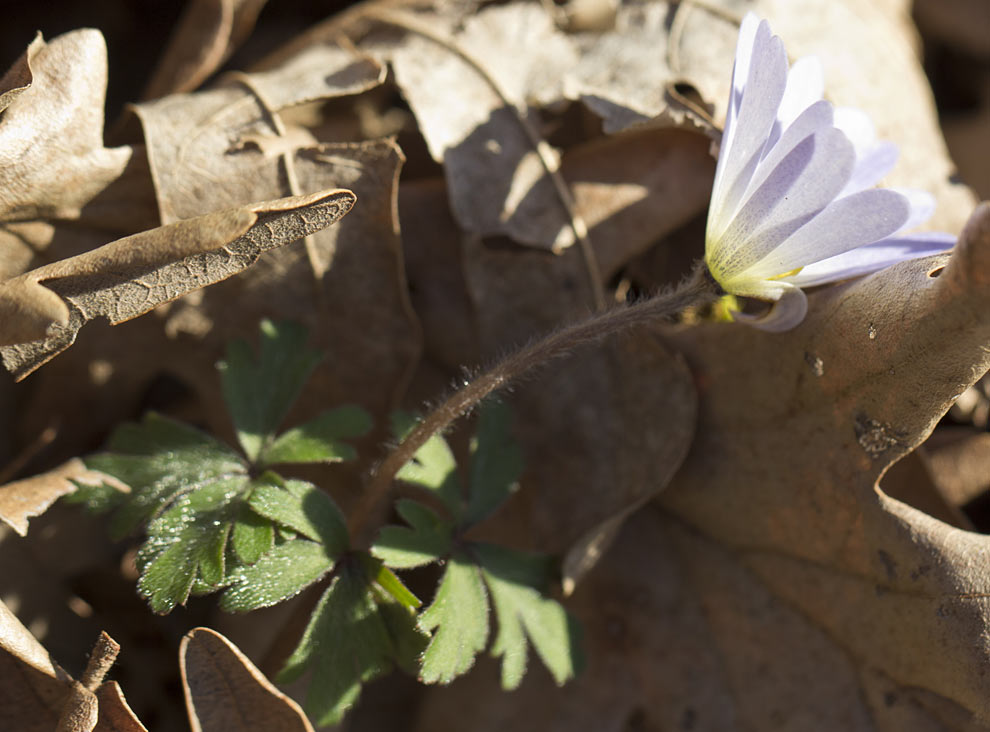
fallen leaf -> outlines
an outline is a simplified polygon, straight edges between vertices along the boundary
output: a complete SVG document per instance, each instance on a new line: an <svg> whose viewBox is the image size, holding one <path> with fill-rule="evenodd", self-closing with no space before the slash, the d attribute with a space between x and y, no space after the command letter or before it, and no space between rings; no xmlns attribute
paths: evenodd
<svg viewBox="0 0 990 732"><path fill-rule="evenodd" d="M74 481L91 484L112 483L119 489L125 490L126 486L99 472L88 470L82 460L74 458L58 467L39 475L0 486L0 519L22 536L27 534L29 518L40 515L59 498L77 490Z"/></svg>
<svg viewBox="0 0 990 732"><path fill-rule="evenodd" d="M452 689L460 704L438 691L420 720L420 729L484 729L534 723L542 729L608 728L634 721L645 728L764 729L788 725L803 729L986 729L990 651L985 630L990 620L990 583L983 558L990 552L988 537L951 527L885 495L876 485L891 464L919 446L960 392L990 368L984 345L990 333L985 317L990 281L990 204L975 213L954 254L899 264L875 275L813 294L808 320L788 334L768 334L731 324L712 324L675 331L670 339L684 353L701 388L698 427L690 454L666 491L630 521L601 565L578 588L572 608L585 624L593 661L586 676L557 693L546 679L528 679L509 711L491 679L480 676Z"/></svg>
<svg viewBox="0 0 990 732"><path fill-rule="evenodd" d="M73 343L79 329L87 321L101 315L114 324L142 315L160 304L233 275L253 263L261 253L332 225L350 209L355 198L350 191L335 190L221 211L128 237L75 257L50 264L0 283L0 312L4 319L5 331L0 339L5 366L20 380Z"/></svg>
<svg viewBox="0 0 990 732"><path fill-rule="evenodd" d="M175 93L188 92L200 86L230 55L249 35L266 0L196 0L187 4L182 17L172 33L169 45L150 80L143 95L145 99L152 99Z"/></svg>
<svg viewBox="0 0 990 732"><path fill-rule="evenodd" d="M243 653L222 635L208 628L195 628L184 636L180 645L180 663L186 704L193 732L246 732L250 731L267 732L271 730L312 732L312 727L298 704L275 688Z"/></svg>
<svg viewBox="0 0 990 732"><path fill-rule="evenodd" d="M385 69L369 58L335 45L319 45L307 49L275 71L228 76L225 86L191 95L175 95L136 106L135 111L143 127L162 221L166 223L216 210L281 196L313 192L302 183L294 191L291 149L288 157L266 155L255 141L260 138L280 138L289 134L278 113L305 102L358 93L382 83ZM310 136L307 144L316 144Z"/></svg>

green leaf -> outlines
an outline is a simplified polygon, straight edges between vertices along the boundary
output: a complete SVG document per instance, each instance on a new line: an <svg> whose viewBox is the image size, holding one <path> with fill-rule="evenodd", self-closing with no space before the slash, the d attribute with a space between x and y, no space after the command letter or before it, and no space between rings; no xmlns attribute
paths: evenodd
<svg viewBox="0 0 990 732"><path fill-rule="evenodd" d="M423 655L420 677L424 683L448 683L471 668L477 655L484 649L488 636L488 601L478 568L463 552L455 552L449 561L432 605L420 615L419 622L421 629L435 631Z"/></svg>
<svg viewBox="0 0 990 732"><path fill-rule="evenodd" d="M104 513L119 507L128 499L130 494L123 492L112 486L104 483L98 485L86 484L73 480L77 490L62 497L63 501L70 504L83 505L87 511L96 514Z"/></svg>
<svg viewBox="0 0 990 732"><path fill-rule="evenodd" d="M273 548L275 531L271 522L258 515L249 509L246 503L242 503L232 530L231 543L234 551L240 561L248 565L252 565Z"/></svg>
<svg viewBox="0 0 990 732"><path fill-rule="evenodd" d="M407 499L397 501L396 508L400 515L409 523L411 528L396 526L385 526L379 532L378 537L371 549L373 555L383 560L387 566L398 569L406 569L424 565L437 561L450 552L453 536L453 524L442 519L433 510L418 502Z"/></svg>
<svg viewBox="0 0 990 732"><path fill-rule="evenodd" d="M284 480L269 471L259 479L248 500L250 507L257 513L317 542L323 543L329 556L338 556L346 550L349 543L346 525L343 515L329 496L311 483L298 480Z"/></svg>
<svg viewBox="0 0 990 732"><path fill-rule="evenodd" d="M470 526L487 518L499 508L518 487L518 480L523 468L523 453L510 435L511 412L504 403L497 401L486 401L481 409L476 436L472 441L471 450L472 454L468 506L463 519L463 525Z"/></svg>
<svg viewBox="0 0 990 732"><path fill-rule="evenodd" d="M454 517L460 516L463 505L462 492L456 469L456 461L446 441L440 435L433 435L415 454L413 459L401 468L396 475L398 479L428 491L438 497ZM409 433L416 423L416 419L410 415L400 412L391 414L393 432L400 438Z"/></svg>
<svg viewBox="0 0 990 732"><path fill-rule="evenodd" d="M576 622L560 604L542 595L547 583L547 560L543 557L525 554L490 544L472 544L472 551L478 558L494 606L499 628L491 653L502 658L502 687L508 690L517 688L525 672L528 641L532 644L541 659L559 686L574 677L583 663L580 647L580 632Z"/></svg>
<svg viewBox="0 0 990 732"><path fill-rule="evenodd" d="M138 584L139 591L147 598L153 611L162 614L170 612L176 605L185 603L197 576L208 586L220 586L225 578L225 551L231 523L239 504L234 500L242 490L247 481L247 477L237 477L217 482L181 496L170 509L149 524L147 540L138 552L138 562L141 572Z"/></svg>
<svg viewBox="0 0 990 732"><path fill-rule="evenodd" d="M263 447L275 432L315 367L321 358L320 354L305 347L307 336L305 328L297 323L284 322L275 324L266 319L260 323L260 354L257 358L249 345L241 340L228 344L226 359L218 364L222 382L222 391L241 445L251 462L256 461Z"/></svg>
<svg viewBox="0 0 990 732"><path fill-rule="evenodd" d="M261 451L259 461L261 465L293 463L327 463L356 459L356 453L353 447L341 441L343 438L356 437L366 434L372 427L371 417L365 410L356 406L347 405L325 412L312 420L297 426L283 433Z"/></svg>
<svg viewBox="0 0 990 732"><path fill-rule="evenodd" d="M324 545L304 539L298 539L278 545L252 565L238 567L229 574L231 585L223 594L220 601L220 608L229 612L244 612L276 604L293 596L320 579L333 568L335 559L327 554Z"/></svg>
<svg viewBox="0 0 990 732"><path fill-rule="evenodd" d="M246 475L247 467L240 456L225 445L203 432L150 412L139 424L124 424L116 429L109 442L110 452L90 456L85 460L87 467L112 475L131 487L131 492L111 519L110 532L115 539L122 538L158 514L183 493L240 475Z"/></svg>
<svg viewBox="0 0 990 732"><path fill-rule="evenodd" d="M313 666L314 672L305 705L306 710L319 726L338 723L360 694L362 684L388 672L396 659L408 656L412 645L413 616L395 603L380 605L371 581L360 558L352 555L339 563L336 577L319 602L298 646L279 675L279 680L287 683L298 677L309 665Z"/></svg>

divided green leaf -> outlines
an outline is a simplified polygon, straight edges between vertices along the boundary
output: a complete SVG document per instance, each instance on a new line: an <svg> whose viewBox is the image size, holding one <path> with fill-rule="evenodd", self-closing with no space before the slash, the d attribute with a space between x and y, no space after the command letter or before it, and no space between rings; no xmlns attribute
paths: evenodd
<svg viewBox="0 0 990 732"><path fill-rule="evenodd" d="M313 674L305 705L307 711L319 726L336 724L356 701L363 684L386 673L396 664L407 668L413 665L426 640L416 631L414 615L393 600L373 584L372 564L359 555L349 555L338 563L333 581L320 600L298 646L289 659L279 677L280 681L288 682L298 677L307 667L312 666Z"/></svg>
<svg viewBox="0 0 990 732"><path fill-rule="evenodd" d="M478 568L468 556L456 551L450 558L433 602L429 608L420 615L419 626L427 631L436 630L422 658L420 677L424 683L449 683L472 667L476 657L485 647L489 631L487 598Z"/></svg>
<svg viewBox="0 0 990 732"><path fill-rule="evenodd" d="M320 353L306 348L307 332L301 324L289 322L275 323L266 319L260 325L260 352L257 356L245 341L234 341L228 345L226 359L217 365L221 376L223 394L241 445L251 462L256 462L263 448L272 437L321 358Z"/></svg>
<svg viewBox="0 0 990 732"><path fill-rule="evenodd" d="M297 594L326 575L334 566L336 558L326 551L326 546L306 539L294 539L278 545L250 566L238 566L229 575L230 587L224 591L220 601L220 608L229 612L244 612L277 604Z"/></svg>
<svg viewBox="0 0 990 732"><path fill-rule="evenodd" d="M460 483L457 474L455 457L446 442L441 435L433 435L415 454L414 458L400 469L396 475L397 479L425 490L437 497L453 516L459 516L463 502ZM404 413L394 413L391 417L393 432L400 438L408 434L416 424L416 418Z"/></svg>
<svg viewBox="0 0 990 732"><path fill-rule="evenodd" d="M463 525L474 525L489 517L518 489L518 481L523 469L523 453L510 434L511 413L507 405L498 401L488 401L480 410L477 433L471 444L471 462L468 506L462 520Z"/></svg>
<svg viewBox="0 0 990 732"><path fill-rule="evenodd" d="M373 555L383 560L386 565L395 569L406 569L425 565L437 561L448 554L452 544L454 527L450 522L442 519L430 508L418 502L408 499L402 499L397 502L396 509L409 526L386 526L380 530L376 541L371 549Z"/></svg>
<svg viewBox="0 0 990 732"><path fill-rule="evenodd" d="M247 481L247 468L242 457L225 445L203 432L153 413L148 413L140 423L120 425L109 440L109 452L89 456L85 461L88 467L112 475L132 488L111 520L110 531L115 540L122 538L150 520L183 493L240 476Z"/></svg>
<svg viewBox="0 0 990 732"><path fill-rule="evenodd" d="M498 619L498 633L491 649L491 655L502 658L502 687L508 690L517 688L525 673L529 643L533 647L558 684L562 685L578 673L583 663L580 647L580 630L574 618L557 602L544 596L549 584L549 565L545 557L520 553L499 546L478 543L472 546L478 560Z"/></svg>
<svg viewBox="0 0 990 732"><path fill-rule="evenodd" d="M339 509L330 497L311 483L299 480L284 480L269 471L260 477L248 500L250 506L257 514L325 546L329 556L338 556L346 550L349 542L345 520Z"/></svg>
<svg viewBox="0 0 990 732"><path fill-rule="evenodd" d="M286 463L325 463L356 459L356 452L353 447L343 442L342 438L351 438L365 435L372 427L371 417L364 409L350 404L323 413L314 419L286 431L261 450L258 463L263 466Z"/></svg>

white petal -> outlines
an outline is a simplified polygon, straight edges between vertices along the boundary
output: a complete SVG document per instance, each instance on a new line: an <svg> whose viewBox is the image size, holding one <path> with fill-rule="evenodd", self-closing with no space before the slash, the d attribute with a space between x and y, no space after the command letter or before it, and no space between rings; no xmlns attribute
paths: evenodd
<svg viewBox="0 0 990 732"><path fill-rule="evenodd" d="M799 59L793 65L788 74L785 91L778 110L777 118L784 130L806 109L814 103L823 99L824 91L824 76L821 62L814 56Z"/></svg>
<svg viewBox="0 0 990 732"><path fill-rule="evenodd" d="M856 166L850 179L840 195L848 195L874 186L893 169L899 154L896 144L888 141L880 141L872 144L857 152Z"/></svg>
<svg viewBox="0 0 990 732"><path fill-rule="evenodd" d="M956 236L940 232L930 232L904 237L891 237L809 265L796 275L785 278L786 282L801 287L808 287L847 279L878 271L899 262L941 253L951 248L956 242Z"/></svg>
<svg viewBox="0 0 990 732"><path fill-rule="evenodd" d="M808 310L807 299L803 291L796 287L788 287L767 313L761 316L754 316L741 313L733 313L733 318L738 321L769 332L783 332L791 329L801 323Z"/></svg>
<svg viewBox="0 0 990 732"><path fill-rule="evenodd" d="M924 224L935 213L936 203L934 196L928 192L915 189L891 188L907 199L910 205L910 213L908 218L898 231L908 231Z"/></svg>
<svg viewBox="0 0 990 732"><path fill-rule="evenodd" d="M798 144L814 133L832 126L833 117L831 104L825 101L818 101L810 106L793 121L776 144L769 150L765 154L753 175L750 185L751 190L758 188L775 168L794 148Z"/></svg>
<svg viewBox="0 0 990 732"><path fill-rule="evenodd" d="M772 35L765 20L755 28L751 45L747 48L746 38L741 34L736 56L737 71L748 66L738 113L730 123L729 134L724 136L717 166L708 225L709 239L723 231L742 197L751 176L761 156L769 133L776 118L778 108L786 85L787 65L786 53L780 39Z"/></svg>
<svg viewBox="0 0 990 732"><path fill-rule="evenodd" d="M873 145L876 139L875 129L869 116L863 111L857 108L847 107L836 107L835 112L835 126L845 134L853 144L858 155Z"/></svg>
<svg viewBox="0 0 990 732"><path fill-rule="evenodd" d="M773 170L762 185L744 202L721 239L709 245L706 260L716 277L729 278L746 270L776 248L829 204L844 186L852 170L854 159L852 146L840 131L830 128L813 134L797 145Z"/></svg>
<svg viewBox="0 0 990 732"><path fill-rule="evenodd" d="M909 216L910 209L908 199L896 192L885 189L869 189L834 201L764 258L746 270L747 275L760 278L773 277L876 241L892 234L900 229Z"/></svg>

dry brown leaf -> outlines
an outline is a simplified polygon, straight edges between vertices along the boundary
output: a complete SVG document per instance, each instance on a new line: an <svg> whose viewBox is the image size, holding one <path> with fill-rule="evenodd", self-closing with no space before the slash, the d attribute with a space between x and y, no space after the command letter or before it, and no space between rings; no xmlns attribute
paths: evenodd
<svg viewBox="0 0 990 732"><path fill-rule="evenodd" d="M148 732L147 728L143 725L130 708L118 684L114 681L107 681L100 686L96 693L99 704L101 730L108 732Z"/></svg>
<svg viewBox="0 0 990 732"><path fill-rule="evenodd" d="M986 493L990 486L990 434L976 432L967 428L960 428L950 439L946 440L944 430L941 440L931 445L926 444L928 460L935 480L941 492L952 505L961 506Z"/></svg>
<svg viewBox="0 0 990 732"><path fill-rule="evenodd" d="M22 55L0 79L0 112L6 109L12 101L31 85L33 78L31 67L31 60L44 45L40 31Z"/></svg>
<svg viewBox="0 0 990 732"><path fill-rule="evenodd" d="M74 458L43 474L22 480L0 485L0 519L23 537L27 534L29 518L40 515L59 498L76 490L75 481L88 484L104 484L112 485L120 490L127 490L126 486L110 476L94 471L88 470L82 460Z"/></svg>
<svg viewBox="0 0 990 732"><path fill-rule="evenodd" d="M266 0L190 0L170 39L169 44L143 95L145 99L152 99L175 93L188 92L200 86L231 54L249 35Z"/></svg>
<svg viewBox="0 0 990 732"><path fill-rule="evenodd" d="M985 730L990 711L990 647L985 630L990 622L990 538L956 529L884 494L875 484L890 465L922 442L959 392L988 370L990 325L983 315L990 304L990 204L978 209L953 255L903 263L868 278L815 293L807 321L787 334L768 334L732 324L698 326L673 334L701 388L698 427L690 455L665 492L629 522L612 552L576 592L574 607L588 629L592 663L587 676L558 692L547 678L528 677L525 692L508 700L494 689L494 679L477 678L430 701L419 729L484 730L533 724L542 729L613 728L633 720L647 730L689 725L698 730L771 729L834 730Z"/></svg>
<svg viewBox="0 0 990 732"><path fill-rule="evenodd" d="M531 119L526 105L560 100L560 80L564 71L578 61L571 41L556 29L552 20L539 4L514 4L490 7L469 18L457 33L449 19L439 15L408 16L394 15L387 17L421 30L411 33L398 45L373 49L390 60L398 82L415 115L434 159L444 163L453 214L464 230L483 235L505 235L523 243L560 250L575 242L570 217L550 177L547 162L555 172L559 164L551 150L543 159L537 146L539 122L534 114Z"/></svg>
<svg viewBox="0 0 990 732"><path fill-rule="evenodd" d="M369 58L332 44L310 47L275 71L230 77L226 86L192 95L176 95L135 107L145 133L162 221L166 223L223 208L284 195L297 195L315 190L301 186L293 190L293 170L288 170L282 156L267 156L255 141L260 137L282 137L288 134L278 115L281 110L310 101L357 93L381 84L386 70Z"/></svg>
<svg viewBox="0 0 990 732"><path fill-rule="evenodd" d="M267 732L275 730L282 732L313 732L313 728L297 703L277 690L242 652L222 635L208 628L195 628L184 636L180 645L180 663L187 708L193 732Z"/></svg>
<svg viewBox="0 0 990 732"><path fill-rule="evenodd" d="M188 292L218 282L254 263L260 254L330 226L350 210L355 196L347 190L332 190L306 196L286 198L197 217L122 239L81 255L47 265L0 283L0 308L5 328L2 351L5 365L19 380L73 343L80 326L101 315L114 324L129 320Z"/></svg>
<svg viewBox="0 0 990 732"><path fill-rule="evenodd" d="M106 48L102 35L97 30L79 30L59 36L48 44L36 38L27 53L32 79L31 84L13 99L0 118L0 220L78 219L80 210L123 173L133 153L128 147L108 149L103 146L103 108L107 76Z"/></svg>
<svg viewBox="0 0 990 732"><path fill-rule="evenodd" d="M101 686L96 696L80 682L75 681L53 660L45 649L4 604L0 601L0 679L0 729L21 732L50 732L56 729L66 732L147 732L128 707L115 683L108 682L114 689L105 691Z"/></svg>

